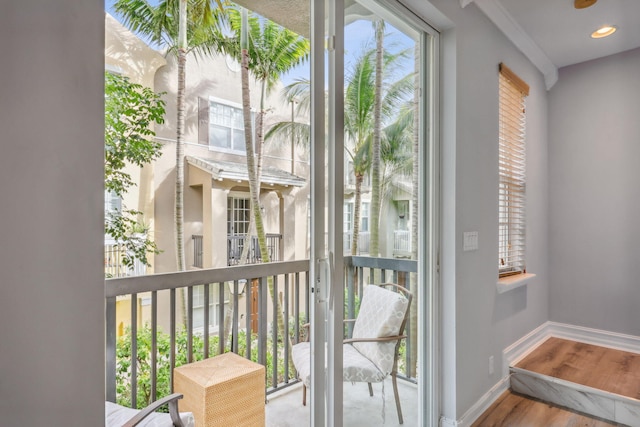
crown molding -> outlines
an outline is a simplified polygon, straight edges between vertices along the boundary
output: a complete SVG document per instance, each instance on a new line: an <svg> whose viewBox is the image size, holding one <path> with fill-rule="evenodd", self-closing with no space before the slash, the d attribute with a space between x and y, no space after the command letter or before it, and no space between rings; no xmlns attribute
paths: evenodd
<svg viewBox="0 0 640 427"><path fill-rule="evenodd" d="M548 57L519 24L511 14L507 11L499 0L460 0L460 5L463 8L473 2L536 67L544 75L546 90L551 89L558 79L558 69Z"/></svg>

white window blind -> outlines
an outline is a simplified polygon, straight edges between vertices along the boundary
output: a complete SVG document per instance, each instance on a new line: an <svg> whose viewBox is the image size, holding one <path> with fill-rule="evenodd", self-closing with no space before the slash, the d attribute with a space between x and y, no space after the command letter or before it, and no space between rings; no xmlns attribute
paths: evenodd
<svg viewBox="0 0 640 427"><path fill-rule="evenodd" d="M525 254L526 212L525 200L526 180L525 168L526 164L525 151L525 98L529 92L529 86L503 64L500 64L499 83L499 276L502 277L526 272Z"/></svg>

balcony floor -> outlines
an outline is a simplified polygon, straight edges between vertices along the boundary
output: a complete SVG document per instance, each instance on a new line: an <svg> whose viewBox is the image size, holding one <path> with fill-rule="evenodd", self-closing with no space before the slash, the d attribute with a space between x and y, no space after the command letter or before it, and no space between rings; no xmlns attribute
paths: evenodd
<svg viewBox="0 0 640 427"><path fill-rule="evenodd" d="M382 412L381 383L373 384L374 395L370 398L366 383L344 383L344 419L343 426L348 427L364 427L381 426L388 427L399 426L391 380L387 378L384 385L385 403L385 419L383 423ZM307 406L302 406L302 384L297 384L284 390L269 395L267 399L266 412L266 427L301 427L310 425L310 394L308 390ZM418 390L415 384L398 379L398 386L404 421L403 427L418 426Z"/></svg>

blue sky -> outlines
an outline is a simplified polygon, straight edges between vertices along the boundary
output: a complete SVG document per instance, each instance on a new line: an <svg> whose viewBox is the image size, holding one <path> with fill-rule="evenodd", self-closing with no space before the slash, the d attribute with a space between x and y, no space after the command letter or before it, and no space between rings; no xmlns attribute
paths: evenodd
<svg viewBox="0 0 640 427"><path fill-rule="evenodd" d="M345 28L345 68L348 69L350 65L360 53L362 50L374 47L374 33L371 21L360 20L349 24ZM413 41L394 27L387 23L386 30L386 44L391 43L394 45L394 50L399 49L406 48L413 45ZM298 78L303 78L308 79L310 75L310 68L308 62L293 70L282 77L283 84L286 85ZM119 20L118 16L114 13L113 8L114 0L105 0L105 10L115 18ZM148 0L152 4L158 4L160 0ZM407 64L409 68L413 68L413 64Z"/></svg>

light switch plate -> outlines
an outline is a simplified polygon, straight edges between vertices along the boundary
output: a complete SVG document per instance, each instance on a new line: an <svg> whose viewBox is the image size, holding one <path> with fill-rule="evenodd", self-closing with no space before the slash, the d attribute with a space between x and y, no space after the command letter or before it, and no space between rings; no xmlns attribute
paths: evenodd
<svg viewBox="0 0 640 427"><path fill-rule="evenodd" d="M463 235L463 251L470 251L477 250L478 248L478 232L476 231L474 232L464 232Z"/></svg>

